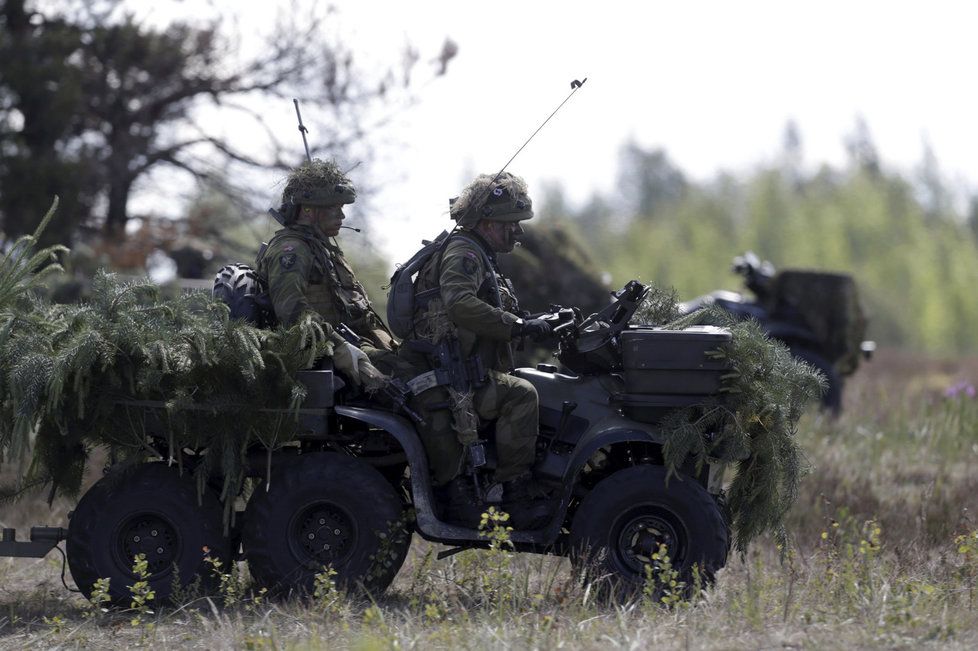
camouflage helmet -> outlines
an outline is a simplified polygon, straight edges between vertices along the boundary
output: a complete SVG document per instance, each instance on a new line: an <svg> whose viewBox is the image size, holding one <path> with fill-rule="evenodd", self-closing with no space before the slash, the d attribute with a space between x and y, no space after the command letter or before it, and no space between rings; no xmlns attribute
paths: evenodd
<svg viewBox="0 0 978 651"><path fill-rule="evenodd" d="M328 206L339 206L352 203L356 200L356 192L352 183L333 161L325 161L317 158L298 167L288 176L282 197L283 206L293 205Z"/></svg>
<svg viewBox="0 0 978 651"><path fill-rule="evenodd" d="M519 177L504 171L500 175L490 174L480 175L467 186L458 197L450 199L450 217L463 227L473 227L481 220L512 222L527 220L533 217L532 202L528 195L526 183Z"/></svg>

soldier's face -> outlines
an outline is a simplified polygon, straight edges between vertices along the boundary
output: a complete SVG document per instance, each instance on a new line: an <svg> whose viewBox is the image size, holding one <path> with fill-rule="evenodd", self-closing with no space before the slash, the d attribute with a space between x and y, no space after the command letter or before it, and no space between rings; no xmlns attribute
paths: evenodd
<svg viewBox="0 0 978 651"><path fill-rule="evenodd" d="M333 237L339 235L340 227L345 217L341 206L303 206L303 213L311 224L318 226L326 236Z"/></svg>
<svg viewBox="0 0 978 651"><path fill-rule="evenodd" d="M495 252L506 253L511 252L515 247L517 241L524 232L519 222L504 222L484 220L481 224L481 234Z"/></svg>

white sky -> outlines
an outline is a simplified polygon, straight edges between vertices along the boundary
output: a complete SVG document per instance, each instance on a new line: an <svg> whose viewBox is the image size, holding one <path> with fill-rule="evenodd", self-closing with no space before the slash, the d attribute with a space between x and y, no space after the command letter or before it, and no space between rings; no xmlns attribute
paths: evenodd
<svg viewBox="0 0 978 651"><path fill-rule="evenodd" d="M711 178L718 170L743 171L770 160L779 152L785 123L792 118L800 128L807 165L844 161L843 137L853 129L857 115L865 117L884 162L908 171L921 160L924 140L929 141L946 176L968 191L978 188L978 98L973 67L978 58L978 11L966 2L826 1L548 2L501 0L489 3L416 1L342 0L336 3L347 43L358 54L389 62L407 41L417 45L424 58L434 57L446 35L458 43L460 52L445 75L420 89L420 103L378 137L402 143L387 152L388 161L368 171L373 181L401 177L377 198L368 236L399 261L409 256L420 240L448 226L447 203L474 172L495 172L569 92L571 79L588 77L588 82L509 167L529 182L531 194L545 181L560 181L574 201L585 201L594 191L613 192L620 144L630 136L646 147L663 146L678 166L698 179ZM247 23L267 23L278 5L270 2L262 8L240 9ZM281 129L295 129L290 106L282 114ZM270 205L276 190L267 188Z"/></svg>

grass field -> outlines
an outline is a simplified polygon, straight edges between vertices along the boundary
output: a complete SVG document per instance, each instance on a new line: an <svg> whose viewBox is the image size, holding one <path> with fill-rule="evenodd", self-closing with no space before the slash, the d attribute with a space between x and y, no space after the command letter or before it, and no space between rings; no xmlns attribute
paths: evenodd
<svg viewBox="0 0 978 651"><path fill-rule="evenodd" d="M55 551L45 559L0 559L0 648L112 648L129 647L226 649L407 648L719 648L978 648L978 475L973 469L978 456L978 359L945 361L883 351L847 386L845 414L835 422L812 413L802 421L799 435L813 467L789 520L792 543L783 555L769 540L757 543L745 557L733 556L711 589L667 608L648 598L623 607L602 604L574 576L567 561L552 557L469 551L439 562L433 556L441 548L415 538L409 558L390 591L375 601L342 597L326 581L311 601L271 602L249 591L246 575L230 577L221 601L199 601L177 609L104 613L61 585L61 557ZM31 524L63 525L70 503L57 501L50 510L39 496L2 509L2 526L17 526L22 538Z"/></svg>

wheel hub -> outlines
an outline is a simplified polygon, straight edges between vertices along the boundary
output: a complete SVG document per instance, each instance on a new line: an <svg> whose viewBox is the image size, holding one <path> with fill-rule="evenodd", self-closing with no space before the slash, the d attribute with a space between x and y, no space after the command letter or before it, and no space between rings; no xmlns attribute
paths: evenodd
<svg viewBox="0 0 978 651"><path fill-rule="evenodd" d="M673 566L679 564L682 559L678 557L682 550L681 540L674 526L667 519L654 514L642 514L626 522L619 532L617 547L619 558L629 571L644 577L646 567L660 565L653 557L664 546Z"/></svg>
<svg viewBox="0 0 978 651"><path fill-rule="evenodd" d="M170 523L157 514L141 514L128 519L120 529L118 538L118 557L130 574L137 555L142 554L146 560L148 573L152 576L166 571L172 566L178 556L179 540L176 530Z"/></svg>
<svg viewBox="0 0 978 651"><path fill-rule="evenodd" d="M326 503L311 505L303 510L295 520L292 537L294 550L299 552L304 558L318 566L334 564L343 559L354 549L356 538L356 528L353 521L346 512L335 505Z"/></svg>

